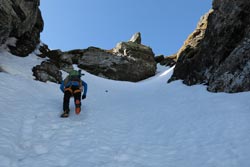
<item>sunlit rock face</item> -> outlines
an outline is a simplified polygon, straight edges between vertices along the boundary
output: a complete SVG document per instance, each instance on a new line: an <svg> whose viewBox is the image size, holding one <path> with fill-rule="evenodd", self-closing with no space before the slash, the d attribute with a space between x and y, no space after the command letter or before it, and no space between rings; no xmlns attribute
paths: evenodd
<svg viewBox="0 0 250 167"><path fill-rule="evenodd" d="M189 40L191 41L188 45L188 39L185 47L183 47L178 53L178 58L177 63L170 81L181 79L186 85L203 84L208 85L208 90L214 92L228 92L230 93L246 91L250 91L250 15L250 1L248 0L233 1L229 0L213 0L213 8L207 16L206 28L202 36L198 35L196 40ZM192 41L198 41L194 46Z"/></svg>

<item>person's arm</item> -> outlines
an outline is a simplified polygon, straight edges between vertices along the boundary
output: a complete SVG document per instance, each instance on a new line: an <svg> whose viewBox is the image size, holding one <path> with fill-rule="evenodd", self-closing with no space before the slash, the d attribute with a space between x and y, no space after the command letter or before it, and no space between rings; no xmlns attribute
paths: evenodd
<svg viewBox="0 0 250 167"><path fill-rule="evenodd" d="M88 86L86 82L82 81L83 91L82 99L86 98Z"/></svg>
<svg viewBox="0 0 250 167"><path fill-rule="evenodd" d="M64 91L64 82L63 80L60 86L60 89L63 93Z"/></svg>

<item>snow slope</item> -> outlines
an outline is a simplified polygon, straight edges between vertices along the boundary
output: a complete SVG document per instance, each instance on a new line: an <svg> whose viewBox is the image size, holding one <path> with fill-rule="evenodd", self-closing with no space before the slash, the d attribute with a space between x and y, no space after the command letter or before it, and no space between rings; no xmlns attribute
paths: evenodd
<svg viewBox="0 0 250 167"><path fill-rule="evenodd" d="M165 83L172 73L172 69L160 67L156 76L141 82L135 83L114 81L101 78L85 73L84 79L89 85L87 97L83 102L82 113L78 116L74 114L74 107L71 100L71 114L69 118L63 119L59 117L62 109L62 95L57 84L40 82L32 80L31 71L32 66L40 63L41 59L32 55L26 58L19 58L4 52L0 52L0 65L7 73L0 72L0 167L250 167L250 92L233 94L217 93L208 93L202 85L188 87L177 81L170 84Z"/></svg>

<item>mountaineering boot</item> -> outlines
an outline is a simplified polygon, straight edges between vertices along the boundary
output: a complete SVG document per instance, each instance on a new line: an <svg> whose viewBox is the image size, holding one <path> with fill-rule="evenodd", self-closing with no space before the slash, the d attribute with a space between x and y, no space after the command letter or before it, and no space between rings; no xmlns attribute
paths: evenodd
<svg viewBox="0 0 250 167"><path fill-rule="evenodd" d="M65 118L69 116L69 110L65 110L61 115L62 118Z"/></svg>
<svg viewBox="0 0 250 167"><path fill-rule="evenodd" d="M77 115L80 114L81 110L81 107L80 102L81 101L77 100L75 102L75 112Z"/></svg>

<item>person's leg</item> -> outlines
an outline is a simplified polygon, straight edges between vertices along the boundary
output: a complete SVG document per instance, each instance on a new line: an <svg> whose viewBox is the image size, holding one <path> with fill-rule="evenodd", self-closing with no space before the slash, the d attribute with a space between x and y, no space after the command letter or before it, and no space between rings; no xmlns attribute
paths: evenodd
<svg viewBox="0 0 250 167"><path fill-rule="evenodd" d="M80 89L76 89L74 92L74 96L75 108L75 113L78 114L81 112L81 90Z"/></svg>
<svg viewBox="0 0 250 167"><path fill-rule="evenodd" d="M69 112L69 108L70 98L72 95L72 91L68 89L69 90L66 89L64 93L63 107L63 111L66 112L64 111Z"/></svg>

